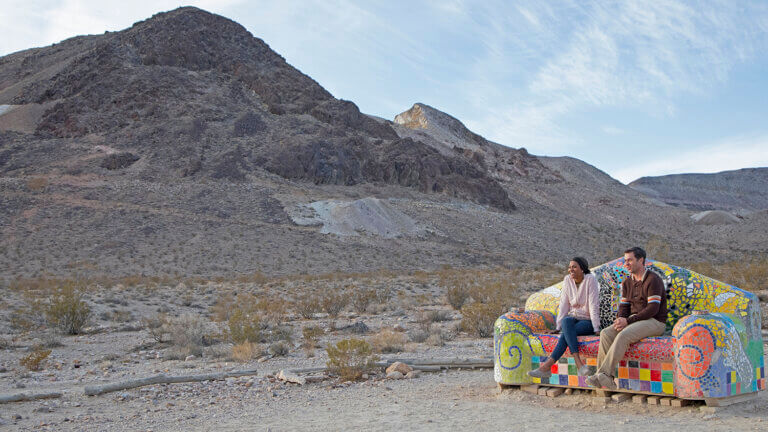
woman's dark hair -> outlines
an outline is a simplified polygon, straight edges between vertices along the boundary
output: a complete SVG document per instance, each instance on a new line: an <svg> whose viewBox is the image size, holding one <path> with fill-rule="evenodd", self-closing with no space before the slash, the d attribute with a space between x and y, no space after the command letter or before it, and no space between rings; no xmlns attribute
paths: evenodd
<svg viewBox="0 0 768 432"><path fill-rule="evenodd" d="M588 263L586 259L582 257L575 257L570 261L576 262L579 266L585 275L586 274L590 274L591 272L588 266Z"/></svg>

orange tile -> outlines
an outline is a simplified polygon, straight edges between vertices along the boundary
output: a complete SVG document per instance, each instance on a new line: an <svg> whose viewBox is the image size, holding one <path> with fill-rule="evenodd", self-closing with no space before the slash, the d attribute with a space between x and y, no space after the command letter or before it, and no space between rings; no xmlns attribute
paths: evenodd
<svg viewBox="0 0 768 432"><path fill-rule="evenodd" d="M674 366L673 363L662 363L662 370L674 370Z"/></svg>
<svg viewBox="0 0 768 432"><path fill-rule="evenodd" d="M597 366L597 358L587 358L587 365L592 366Z"/></svg>
<svg viewBox="0 0 768 432"><path fill-rule="evenodd" d="M624 378L624 379L628 378L628 369L625 367L619 367L618 370L618 377L620 378Z"/></svg>
<svg viewBox="0 0 768 432"><path fill-rule="evenodd" d="M578 376L570 375L569 374L568 383L571 386L577 386L579 385L579 381Z"/></svg>

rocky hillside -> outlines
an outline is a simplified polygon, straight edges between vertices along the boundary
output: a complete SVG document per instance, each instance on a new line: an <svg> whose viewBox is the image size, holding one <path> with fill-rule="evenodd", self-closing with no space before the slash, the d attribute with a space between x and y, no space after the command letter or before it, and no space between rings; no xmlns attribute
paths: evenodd
<svg viewBox="0 0 768 432"><path fill-rule="evenodd" d="M160 14L120 32L72 38L49 47L31 49L0 57L0 281L45 274L136 275L227 275L260 272L271 274L358 272L382 269L433 269L444 265L517 267L563 262L577 253L595 263L615 257L629 244L675 244L670 253L680 258L700 256L703 251L723 259L766 250L765 217L751 215L728 227L694 224L688 210L662 205L578 159L540 157L495 143L467 129L458 119L422 103L416 104L390 121L363 114L352 102L337 99L237 23L198 9L186 7Z"/></svg>
<svg viewBox="0 0 768 432"><path fill-rule="evenodd" d="M651 177L643 177L630 183L630 187L652 197L670 205L682 207L693 210L724 210L742 214L768 209L768 168L748 168L732 171L725 171L713 174L682 174Z"/></svg>
<svg viewBox="0 0 768 432"><path fill-rule="evenodd" d="M90 159L73 168L80 173L93 172L102 165L122 170L141 160L134 170L142 177L152 179L193 176L243 181L256 170L262 169L286 178L310 181L316 184L353 185L368 182L380 182L466 199L508 211L515 207L501 186L480 166L467 163L462 159L441 154L421 142L400 138L391 127L363 115L352 102L336 99L313 80L292 67L261 40L233 21L193 8L181 8L138 23L123 32L70 39L51 47L25 51L5 57L0 62L0 104L30 112L34 140L57 140L101 142L109 146L106 157L119 158L118 162ZM1 138L4 142L29 141L6 131ZM6 173L22 168L9 159L0 168ZM27 160L26 144L14 152L14 159ZM63 153L49 155L57 160L73 152L65 146L56 145ZM24 167L29 174L35 168Z"/></svg>

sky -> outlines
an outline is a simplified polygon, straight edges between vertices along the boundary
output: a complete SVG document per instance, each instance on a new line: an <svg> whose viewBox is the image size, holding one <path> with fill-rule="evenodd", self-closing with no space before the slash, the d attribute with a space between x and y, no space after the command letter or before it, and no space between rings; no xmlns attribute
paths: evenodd
<svg viewBox="0 0 768 432"><path fill-rule="evenodd" d="M277 0L273 1L211 0L180 2L165 0L118 2L99 0L0 0L0 56L28 48L48 45L73 36L121 30L156 13L190 4L235 20L338 98L354 101L363 112L390 119L419 101L456 117L475 132L498 143L540 155L578 157L625 183L643 176L693 172L711 172L768 165L768 1L628 0L624 1L542 0L381 0Z"/></svg>

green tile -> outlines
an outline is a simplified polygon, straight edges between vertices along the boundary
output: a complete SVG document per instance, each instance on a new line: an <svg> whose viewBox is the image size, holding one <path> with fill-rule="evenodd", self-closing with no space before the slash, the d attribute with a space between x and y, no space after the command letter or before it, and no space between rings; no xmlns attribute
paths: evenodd
<svg viewBox="0 0 768 432"><path fill-rule="evenodd" d="M737 388L737 384L736 383L732 383L731 386L731 395L736 395L738 390Z"/></svg>
<svg viewBox="0 0 768 432"><path fill-rule="evenodd" d="M662 382L673 382L673 371L662 371Z"/></svg>
<svg viewBox="0 0 768 432"><path fill-rule="evenodd" d="M569 375L577 375L578 373L577 369L575 365L576 364L569 364L568 367L568 371Z"/></svg>

